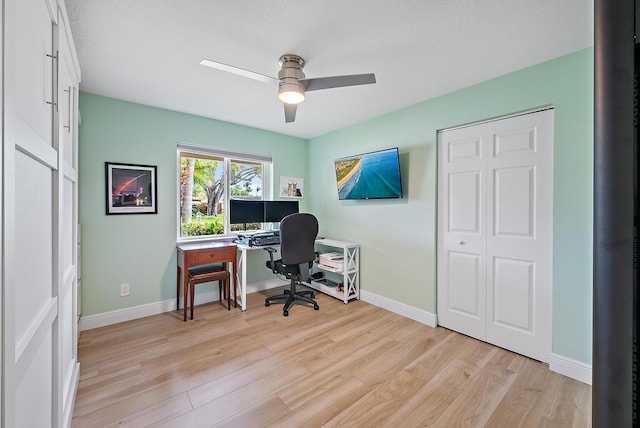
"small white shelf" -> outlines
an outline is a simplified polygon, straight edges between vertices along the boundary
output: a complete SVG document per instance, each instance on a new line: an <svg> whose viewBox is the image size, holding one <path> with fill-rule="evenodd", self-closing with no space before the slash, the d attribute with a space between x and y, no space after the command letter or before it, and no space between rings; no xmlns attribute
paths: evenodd
<svg viewBox="0 0 640 428"><path fill-rule="evenodd" d="M329 266L314 263L314 271L323 271L333 273L335 277L341 278L342 288L329 286L319 281L311 281L307 286L342 301L346 304L353 299L359 299L359 245L354 243L330 239L323 239L315 240L316 248L319 252L327 252L327 249L340 249L343 255L344 265L344 269L339 269Z"/></svg>
<svg viewBox="0 0 640 428"><path fill-rule="evenodd" d="M339 300L344 300L344 293L336 287L332 287L317 281L311 281L311 283L303 283L307 286L323 293L331 296Z"/></svg>
<svg viewBox="0 0 640 428"><path fill-rule="evenodd" d="M317 263L316 262L315 267L321 270L337 273L342 273L342 269L340 269L325 265Z"/></svg>

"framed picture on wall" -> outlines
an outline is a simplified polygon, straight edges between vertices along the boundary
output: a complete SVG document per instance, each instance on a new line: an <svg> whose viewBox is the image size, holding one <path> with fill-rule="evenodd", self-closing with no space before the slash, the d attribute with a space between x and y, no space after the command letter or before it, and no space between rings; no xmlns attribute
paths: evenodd
<svg viewBox="0 0 640 428"><path fill-rule="evenodd" d="M110 162L105 162L106 204L106 214L157 214L157 190L156 186L157 166L116 163Z"/></svg>
<svg viewBox="0 0 640 428"><path fill-rule="evenodd" d="M296 177L280 176L280 197L302 198L304 193L304 179L302 178Z"/></svg>

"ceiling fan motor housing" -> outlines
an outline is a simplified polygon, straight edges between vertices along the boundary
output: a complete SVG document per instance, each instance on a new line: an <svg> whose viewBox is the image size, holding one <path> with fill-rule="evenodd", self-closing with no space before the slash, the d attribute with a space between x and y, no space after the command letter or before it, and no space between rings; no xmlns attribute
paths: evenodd
<svg viewBox="0 0 640 428"><path fill-rule="evenodd" d="M282 56L281 56L279 61L281 68L278 74L278 78L280 81L278 90L279 94L293 92L303 95L306 90L305 86L300 81L306 77L302 70L304 63L303 58L292 54L287 54ZM304 100L304 96L302 96L302 100Z"/></svg>
<svg viewBox="0 0 640 428"><path fill-rule="evenodd" d="M300 57L296 55L283 55L280 59L281 68L278 74L279 81L289 82L294 81L305 79L305 75L302 70L302 68L304 65L304 60Z"/></svg>

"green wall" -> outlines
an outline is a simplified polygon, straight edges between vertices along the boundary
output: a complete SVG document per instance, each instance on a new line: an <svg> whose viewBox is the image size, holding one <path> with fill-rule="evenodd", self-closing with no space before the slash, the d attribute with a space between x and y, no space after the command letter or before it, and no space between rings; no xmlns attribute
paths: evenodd
<svg viewBox="0 0 640 428"><path fill-rule="evenodd" d="M273 177L282 175L306 178L307 168L307 145L305 140L247 127L106 98L81 92L80 103L81 125L79 131L79 212L82 234L82 316L93 315L168 300L175 298L176 277L177 179L177 143L185 143L201 146L208 146L241 152L271 155L274 163ZM105 215L105 178L104 165L106 161L150 165L158 165L158 215ZM274 278L262 262L262 267L257 263L251 263L251 278L261 279ZM130 296L120 297L120 283L130 283ZM308 197L301 200L301 210L305 209Z"/></svg>
<svg viewBox="0 0 640 428"><path fill-rule="evenodd" d="M555 107L554 178L553 310L548 315L553 317L553 352L586 363L591 363L592 284L593 76L593 50L587 49L470 87L313 139L309 143L309 157L313 160L306 191L313 196L310 207L320 220L321 232L327 236L361 243L361 289L431 313L436 313L436 270L437 156L436 143L438 130L550 105ZM338 201L333 166L334 158L397 146L400 152L404 199L388 201Z"/></svg>
<svg viewBox="0 0 640 428"><path fill-rule="evenodd" d="M92 315L175 298L176 146L178 142L273 155L275 182L280 175L305 177L305 194L301 207L319 216L320 235L361 244L361 289L426 312L436 313L436 136L437 130L550 105L555 106L553 310L553 353L591 364L592 283L593 71L593 49L587 49L443 96L307 141L274 133L82 93L80 100L82 123L80 130L80 215L83 244L82 258L83 315ZM334 158L396 146L400 149L404 199L385 201L338 201L333 166ZM105 216L104 161L158 165L159 211L157 215ZM252 280L269 278L269 272L263 268L263 257L249 261ZM131 296L119 297L119 283L131 283Z"/></svg>

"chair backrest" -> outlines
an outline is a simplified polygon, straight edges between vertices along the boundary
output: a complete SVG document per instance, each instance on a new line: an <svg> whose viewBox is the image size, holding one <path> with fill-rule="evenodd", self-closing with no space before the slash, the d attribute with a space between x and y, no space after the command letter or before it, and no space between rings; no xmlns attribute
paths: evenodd
<svg viewBox="0 0 640 428"><path fill-rule="evenodd" d="M315 250L314 243L318 233L318 221L314 215L307 213L296 213L289 215L282 219L280 226L280 249L282 262L286 265L297 265L310 262L315 259Z"/></svg>

